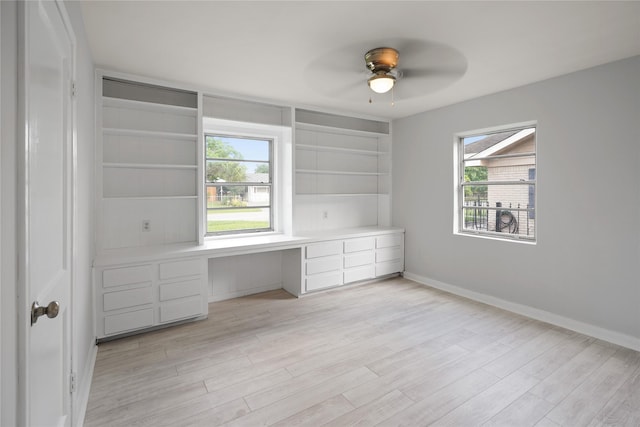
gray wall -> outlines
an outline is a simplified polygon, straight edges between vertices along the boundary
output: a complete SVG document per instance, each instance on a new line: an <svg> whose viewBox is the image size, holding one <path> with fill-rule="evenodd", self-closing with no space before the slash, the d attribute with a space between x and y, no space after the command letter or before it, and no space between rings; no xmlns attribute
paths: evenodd
<svg viewBox="0 0 640 427"><path fill-rule="evenodd" d="M17 426L16 398L17 388L17 346L16 304L17 292L16 283L17 279L16 236L16 152L17 64L17 10L15 2L0 1L1 22L0 73L1 78L0 97L1 134L0 155L1 162L0 171L1 192L0 203L0 216L1 252L0 277L1 281L0 296L1 336L0 343L1 349L0 381L1 411L0 426Z"/></svg>
<svg viewBox="0 0 640 427"><path fill-rule="evenodd" d="M508 307L522 308L523 312L590 332L640 349L640 182L638 175L640 164L640 57L635 57L401 119L393 122L393 224L406 228L406 270L410 278ZM454 172L453 142L455 133L533 120L538 122L537 138L538 150L537 244L533 245L456 235L453 230Z"/></svg>

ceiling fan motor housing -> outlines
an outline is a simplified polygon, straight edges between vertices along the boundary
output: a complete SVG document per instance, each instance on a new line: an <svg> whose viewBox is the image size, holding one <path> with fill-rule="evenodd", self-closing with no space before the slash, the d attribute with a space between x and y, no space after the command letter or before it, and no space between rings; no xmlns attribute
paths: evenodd
<svg viewBox="0 0 640 427"><path fill-rule="evenodd" d="M365 55L365 60L367 68L376 74L381 73L388 73L397 66L398 58L398 52L396 49L388 47L379 47L368 51Z"/></svg>

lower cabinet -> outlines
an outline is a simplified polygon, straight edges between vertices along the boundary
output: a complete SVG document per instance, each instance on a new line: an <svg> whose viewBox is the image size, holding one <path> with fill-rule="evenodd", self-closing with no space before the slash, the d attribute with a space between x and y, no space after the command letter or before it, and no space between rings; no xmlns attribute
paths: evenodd
<svg viewBox="0 0 640 427"><path fill-rule="evenodd" d="M216 275L216 271L209 272L209 258L212 254L202 253L198 255L176 259L166 253L147 262L112 262L94 267L96 333L97 339L104 339L184 320L208 316L209 286L209 274ZM372 231L354 238L345 235L321 237L296 247L294 251L286 250L289 268L286 273L282 271L283 288L297 296L307 293L402 272L404 268L404 232L400 230Z"/></svg>
<svg viewBox="0 0 640 427"><path fill-rule="evenodd" d="M376 237L375 262L375 271L376 277L380 277L400 271L403 271L404 267L404 234L397 233Z"/></svg>
<svg viewBox="0 0 640 427"><path fill-rule="evenodd" d="M308 244L304 247L304 280L302 293L325 289L365 280L372 279L404 271L404 232L393 232L376 236L361 237L332 240Z"/></svg>
<svg viewBox="0 0 640 427"><path fill-rule="evenodd" d="M194 257L175 260L162 260L131 265L115 265L96 267L94 271L97 295L96 302L96 334L98 339L114 336L190 318L206 317L208 308L206 258Z"/></svg>

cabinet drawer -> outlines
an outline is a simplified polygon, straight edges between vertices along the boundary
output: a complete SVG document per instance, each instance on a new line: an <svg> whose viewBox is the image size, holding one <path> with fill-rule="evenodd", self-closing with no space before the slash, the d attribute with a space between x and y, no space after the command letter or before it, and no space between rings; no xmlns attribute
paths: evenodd
<svg viewBox="0 0 640 427"><path fill-rule="evenodd" d="M362 280L370 279L374 277L375 273L374 265L372 264L367 266L355 268L344 271L344 283L350 283Z"/></svg>
<svg viewBox="0 0 640 427"><path fill-rule="evenodd" d="M313 259L306 262L306 274L308 275L321 273L333 271L341 269L341 264L342 256L331 256L333 257L328 257Z"/></svg>
<svg viewBox="0 0 640 427"><path fill-rule="evenodd" d="M398 261L385 262L375 265L375 276L378 277L394 273L402 272L403 264L402 260L396 260Z"/></svg>
<svg viewBox="0 0 640 427"><path fill-rule="evenodd" d="M381 250L376 251L376 262L384 262L393 260L397 260L402 258L402 250L399 248L386 248Z"/></svg>
<svg viewBox="0 0 640 427"><path fill-rule="evenodd" d="M306 291L311 291L326 288L342 285L342 274L338 272L337 273L318 275L306 278Z"/></svg>
<svg viewBox="0 0 640 427"><path fill-rule="evenodd" d="M202 314L202 297L198 296L193 298L183 299L162 304L160 308L160 321L161 323L173 321L175 320L198 316Z"/></svg>
<svg viewBox="0 0 640 427"><path fill-rule="evenodd" d="M324 242L312 244L306 246L305 254L307 259L342 254L342 241L330 241L328 242Z"/></svg>
<svg viewBox="0 0 640 427"><path fill-rule="evenodd" d="M152 326L153 324L153 311L150 307L149 309L140 310L131 312L108 316L104 317L104 330L106 335L125 332Z"/></svg>
<svg viewBox="0 0 640 427"><path fill-rule="evenodd" d="M344 257L344 267L347 268L356 267L374 263L374 251L368 251L366 252L362 252L346 255Z"/></svg>
<svg viewBox="0 0 640 427"><path fill-rule="evenodd" d="M344 241L344 253L348 253L362 251L370 250L374 248L374 238L361 238L359 239L349 239Z"/></svg>
<svg viewBox="0 0 640 427"><path fill-rule="evenodd" d="M109 269L105 269L102 274L102 283L104 288L113 287L138 283L151 282L153 278L151 265L142 265L138 266Z"/></svg>
<svg viewBox="0 0 640 427"><path fill-rule="evenodd" d="M202 292L201 280L192 280L190 281L164 284L160 284L159 291L160 301L164 301L198 295Z"/></svg>
<svg viewBox="0 0 640 427"><path fill-rule="evenodd" d="M169 262L164 262L160 264L160 279L163 280L188 276L201 275L201 267L202 259L197 258L193 259Z"/></svg>
<svg viewBox="0 0 640 427"><path fill-rule="evenodd" d="M103 296L103 307L104 311L108 311L153 303L153 299L151 287L145 287L136 289L106 293Z"/></svg>
<svg viewBox="0 0 640 427"><path fill-rule="evenodd" d="M376 248L385 248L390 247L401 246L403 239L401 234L389 234L391 235L380 236L376 238Z"/></svg>

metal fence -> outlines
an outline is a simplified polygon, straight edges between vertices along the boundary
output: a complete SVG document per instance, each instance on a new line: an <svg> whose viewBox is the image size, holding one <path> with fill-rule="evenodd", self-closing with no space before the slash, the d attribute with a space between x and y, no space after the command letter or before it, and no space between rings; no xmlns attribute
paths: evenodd
<svg viewBox="0 0 640 427"><path fill-rule="evenodd" d="M489 230L488 209L489 205L487 200L483 200L479 198L476 200L466 200L463 208L464 218L464 229L483 230Z"/></svg>
<svg viewBox="0 0 640 427"><path fill-rule="evenodd" d="M515 206L511 203L503 206L503 202L496 202L496 207L490 207L488 200L479 199L473 200L466 200L463 207L464 223L464 229L471 230L481 230L505 233L524 235L529 236L533 234L534 220L534 208L529 205L523 206L519 203Z"/></svg>

